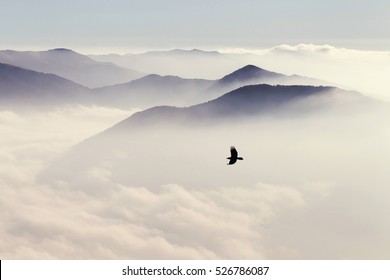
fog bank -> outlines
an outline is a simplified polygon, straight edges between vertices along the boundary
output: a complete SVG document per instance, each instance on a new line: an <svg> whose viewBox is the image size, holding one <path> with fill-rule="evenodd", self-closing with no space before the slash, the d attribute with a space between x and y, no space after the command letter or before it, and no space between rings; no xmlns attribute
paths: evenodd
<svg viewBox="0 0 390 280"><path fill-rule="evenodd" d="M59 161L72 145L106 128L129 115L131 112L95 107L65 107L48 113L37 113L28 116L10 111L0 112L1 147L0 200L1 223L0 238L0 254L1 258L32 259L52 258L71 259L221 259L388 259L390 244L387 237L390 233L388 196L390 148L389 116L387 112L372 112L344 115L321 114L307 118L289 119L264 118L253 123L224 124L218 127L144 131L136 133L132 131L108 138L72 157L71 164L62 177L54 173L45 173L46 168ZM232 166L226 166L230 145L235 145L244 160ZM83 152L94 153L90 158L85 158Z"/></svg>

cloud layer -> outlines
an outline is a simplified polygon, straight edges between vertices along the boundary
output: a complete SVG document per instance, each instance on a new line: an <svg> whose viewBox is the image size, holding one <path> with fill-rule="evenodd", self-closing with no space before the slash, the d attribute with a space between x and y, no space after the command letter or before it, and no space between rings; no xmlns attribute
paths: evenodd
<svg viewBox="0 0 390 280"><path fill-rule="evenodd" d="M4 259L130 259L227 259L352 258L389 258L389 244L390 224L387 219L390 209L386 198L390 195L388 188L389 176L386 169L390 154L387 145L390 135L385 128L389 118L382 115L374 117L368 115L337 122L319 118L306 121L303 128L301 121L265 122L256 141L248 139L245 133L232 139L239 144L245 160L228 174L224 160L226 150L221 151L221 171L226 180L237 178L229 184L203 186L194 177L207 176L203 171L192 171L193 184L167 183L152 188L147 184L132 184L118 181L111 162L93 164L84 174L84 186L70 185L71 178L50 184L37 181L36 175L54 159L73 144L121 119L130 112L94 107L66 107L47 113L36 113L28 116L8 111L0 112L1 147L0 200L0 256ZM208 135L213 150L223 138L213 139L219 131ZM212 158L202 163L207 167L215 162ZM185 170L176 163L173 167L180 171Z"/></svg>

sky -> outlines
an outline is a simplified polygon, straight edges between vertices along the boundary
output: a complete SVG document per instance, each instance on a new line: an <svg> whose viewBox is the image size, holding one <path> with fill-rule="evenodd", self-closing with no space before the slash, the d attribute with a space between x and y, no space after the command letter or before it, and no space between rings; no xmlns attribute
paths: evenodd
<svg viewBox="0 0 390 280"><path fill-rule="evenodd" d="M223 0L205 0L191 1L169 0L164 1L138 0L109 0L58 1L48 0L26 1L1 0L0 20L1 30L0 49L46 49L58 47L65 47L92 53L141 51L146 50L180 48L192 48L215 49L224 47L267 48L282 44L296 44L303 43L328 44L340 47L368 50L388 50L390 45L390 19L388 15L390 11L390 3L384 0L372 1L348 1L344 0L312 1L305 0L283 1L247 0L243 1Z"/></svg>

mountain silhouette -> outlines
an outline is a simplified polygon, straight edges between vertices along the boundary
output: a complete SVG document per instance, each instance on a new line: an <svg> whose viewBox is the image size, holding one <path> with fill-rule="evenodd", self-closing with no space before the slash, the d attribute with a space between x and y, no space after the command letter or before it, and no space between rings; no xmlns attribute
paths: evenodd
<svg viewBox="0 0 390 280"><path fill-rule="evenodd" d="M66 79L53 74L42 73L22 68L7 64L0 63L0 98L2 107L24 105L34 106L53 105L68 103L83 103L89 100L90 89Z"/></svg>
<svg viewBox="0 0 390 280"><path fill-rule="evenodd" d="M205 51L197 49L188 50L174 49L175 50L161 51L150 51L138 54L112 55L91 55L90 57L95 60L103 62L112 62L119 66L133 69L145 73L152 73L164 76L173 75L188 78L217 79L228 70L240 67L242 63L226 54L215 51Z"/></svg>
<svg viewBox="0 0 390 280"><path fill-rule="evenodd" d="M167 54L173 55L184 56L188 55L197 56L201 56L206 55L211 56L215 56L222 55L217 51L206 51L198 49L185 50L181 49L172 49L174 50L162 51L150 51L143 54L146 55L158 55L163 56Z"/></svg>
<svg viewBox="0 0 390 280"><path fill-rule="evenodd" d="M261 84L263 83L273 85L294 85L331 86L335 86L334 84L324 81L317 79L296 75L286 75L270 71L260 68L254 65L247 65L221 78L217 82L213 87L214 90L224 91L228 91L247 85Z"/></svg>
<svg viewBox="0 0 390 280"><path fill-rule="evenodd" d="M312 113L317 113L328 109L349 111L347 110L357 104L366 104L375 103L375 100L352 91L347 91L333 87L313 86L273 86L265 84L245 86L225 94L218 98L204 103L183 108L168 106L158 106L137 113L117 125L119 127L133 126L156 125L167 124L171 125L182 124L186 125L191 124L207 124L213 122L226 121L226 120L238 122L244 118L255 118L264 115L280 116L283 117L305 115Z"/></svg>
<svg viewBox="0 0 390 280"><path fill-rule="evenodd" d="M127 83L99 88L93 90L96 98L99 104L125 108L131 107L146 108L164 104L178 106L187 106L206 101L211 98L206 91L215 81L199 79L186 79L175 76L163 76L152 74Z"/></svg>
<svg viewBox="0 0 390 280"><path fill-rule="evenodd" d="M55 74L85 86L92 88L115 84L130 81L143 75L133 70L120 67L112 63L97 62L87 56L78 53L68 49L60 48L46 51L18 51L8 50L0 51L0 63L6 63L34 71Z"/></svg>
<svg viewBox="0 0 390 280"><path fill-rule="evenodd" d="M125 108L134 107L144 109L159 105L188 106L208 101L219 97L225 93L243 86L262 83L273 84L293 84L301 82L307 82L304 84L327 84L318 80L302 77L297 75L289 76L265 70L253 65L247 65L217 80L191 79L186 79L175 76L163 76L152 74L127 83L94 89L95 96L100 105L106 105Z"/></svg>
<svg viewBox="0 0 390 280"><path fill-rule="evenodd" d="M266 70L253 65L247 65L225 76L219 80L220 85L221 84L229 84L234 83L245 82L256 80L260 78L265 79L272 79L284 77L286 76L284 75Z"/></svg>
<svg viewBox="0 0 390 280"><path fill-rule="evenodd" d="M235 176L237 169L232 169L232 173L226 174L224 150L220 148L228 142L237 141L252 146L252 151L256 151L256 144L264 151L264 146L276 140L283 142L275 137L287 137L283 130L287 128L293 140L312 136L313 131L317 133L324 127L328 133L334 133L333 128L336 122L348 120L358 127L354 116L363 113L363 109L375 101L360 94L329 87L299 86L273 86L261 84L242 87L208 102L184 108L168 106L158 106L136 113L108 129L88 139L77 145L42 173L41 180L67 180L78 189L86 188L93 192L100 186L98 182L91 184L88 174L92 168L100 165L104 168L109 168L110 180L123 185L136 185L152 187L158 192L161 185L173 183L196 188L217 185L241 184L243 180L251 180L249 176ZM260 165L267 166L263 159L257 157L248 162L248 166ZM282 146L273 152L278 154L278 159L288 156ZM311 132L300 131L301 126L310 128ZM236 157L234 151L231 157L233 162ZM337 124L339 130L346 124Z"/></svg>

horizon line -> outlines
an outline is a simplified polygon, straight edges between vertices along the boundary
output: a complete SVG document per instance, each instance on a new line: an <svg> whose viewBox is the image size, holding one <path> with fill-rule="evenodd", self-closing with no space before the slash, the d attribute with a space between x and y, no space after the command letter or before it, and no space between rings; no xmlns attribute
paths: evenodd
<svg viewBox="0 0 390 280"><path fill-rule="evenodd" d="M74 51L74 52L86 55L132 55L144 54L152 52L188 51L186 52L197 51L209 53L214 52L222 54L263 54L269 51L275 50L306 51L323 50L324 52L334 50L340 50L375 53L390 53L390 50L370 49L366 49L346 47L341 47L330 44L298 43L300 44L279 44L272 47L257 48L249 47L217 47L213 48L207 47L172 47L150 48L136 48L132 49L100 47L102 48L74 47L69 46L47 47L39 46L19 47L21 46L10 48L6 47L0 49L0 51L16 51L25 52L30 51L35 52L57 50L61 49Z"/></svg>

